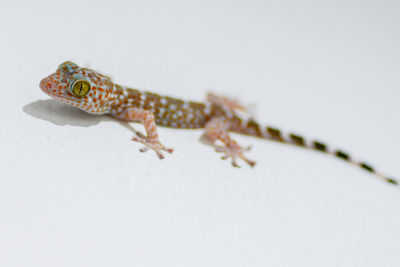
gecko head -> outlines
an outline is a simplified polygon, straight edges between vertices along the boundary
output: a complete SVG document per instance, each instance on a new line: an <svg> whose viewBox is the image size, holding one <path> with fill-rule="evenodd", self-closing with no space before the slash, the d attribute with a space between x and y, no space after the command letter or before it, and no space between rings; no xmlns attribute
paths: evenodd
<svg viewBox="0 0 400 267"><path fill-rule="evenodd" d="M72 62L68 61L61 64L54 73L41 80L40 85L41 90L48 95L57 100L79 108L87 112L97 114L102 114L107 113L116 98L114 93L113 84L110 78L90 69L80 67Z"/></svg>

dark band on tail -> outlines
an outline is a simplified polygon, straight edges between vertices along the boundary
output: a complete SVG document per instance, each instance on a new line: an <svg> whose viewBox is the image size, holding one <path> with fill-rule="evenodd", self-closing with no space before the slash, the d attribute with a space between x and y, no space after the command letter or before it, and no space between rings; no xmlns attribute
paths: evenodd
<svg viewBox="0 0 400 267"><path fill-rule="evenodd" d="M361 162L359 166L364 169L370 172L374 173L375 171L373 167L372 167L368 164L364 162Z"/></svg>
<svg viewBox="0 0 400 267"><path fill-rule="evenodd" d="M337 157L342 159L346 161L351 161L350 157L347 153L340 150L337 150L335 153L335 154Z"/></svg>
<svg viewBox="0 0 400 267"><path fill-rule="evenodd" d="M313 141L313 148L319 151L323 152L327 152L327 145L324 144L324 143L317 141Z"/></svg>
<svg viewBox="0 0 400 267"><path fill-rule="evenodd" d="M259 124L253 120L249 120L247 123L247 128L257 136L260 137L262 136L262 134Z"/></svg>
<svg viewBox="0 0 400 267"><path fill-rule="evenodd" d="M293 143L299 146L305 146L305 142L304 138L298 135L294 134L289 134L289 136Z"/></svg>
<svg viewBox="0 0 400 267"><path fill-rule="evenodd" d="M284 142L284 140L282 136L281 131L275 128L269 127L267 127L267 133L269 134L271 139L276 141L283 142Z"/></svg>

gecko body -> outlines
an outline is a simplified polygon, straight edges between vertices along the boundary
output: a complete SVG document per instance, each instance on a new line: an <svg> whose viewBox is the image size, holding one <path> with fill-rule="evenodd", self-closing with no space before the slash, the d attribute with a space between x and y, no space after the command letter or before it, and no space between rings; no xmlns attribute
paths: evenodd
<svg viewBox="0 0 400 267"><path fill-rule="evenodd" d="M352 163L392 184L398 184L397 180L381 175L370 164L353 160L348 154L340 150L330 150L326 144L316 140L308 141L300 135L291 133L286 134L273 127L262 126L251 118L244 120L240 114L248 110L235 100L210 93L207 96L207 101L203 103L190 101L185 101L175 98L130 88L113 83L109 77L87 68L82 68L74 63L68 61L61 64L54 73L40 81L40 87L43 92L57 100L76 107L87 112L98 115L107 114L120 120L128 122L141 122L145 127L146 135L139 132L131 139L145 145L139 150L144 152L150 149L155 151L159 158L164 158L163 151L172 153L174 149L165 147L159 140L157 126L163 126L181 129L194 129L201 128L205 129L204 138L214 146L216 151L223 153L222 159L231 158L233 166L238 167L237 159L243 160L251 166L255 166L255 162L247 158L244 153L250 149L242 147L230 136L229 131L256 137L294 145L333 155L341 159ZM221 145L216 141L220 141Z"/></svg>

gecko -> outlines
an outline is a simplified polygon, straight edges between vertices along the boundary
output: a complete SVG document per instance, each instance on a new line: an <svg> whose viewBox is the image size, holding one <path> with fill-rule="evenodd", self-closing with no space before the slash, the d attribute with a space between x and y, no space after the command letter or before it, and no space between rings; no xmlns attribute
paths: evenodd
<svg viewBox="0 0 400 267"><path fill-rule="evenodd" d="M238 160L242 160L252 167L257 163L246 157L245 152L249 151L251 147L243 147L231 137L230 133L237 133L301 147L332 155L340 159L353 164L373 174L391 184L398 185L399 183L396 179L385 176L378 172L368 163L354 160L350 155L342 150L331 149L323 142L316 140L307 140L302 136L295 133L285 133L274 127L262 126L250 116L243 118L242 114L248 111L246 107L233 99L208 92L205 102L186 101L172 97L159 95L151 92L130 88L114 83L110 77L88 68L83 68L70 61L67 61L58 66L55 72L40 81L39 86L43 92L58 101L71 105L91 114L101 115L106 114L124 122L139 122L143 124L146 134L137 131L132 140L138 142L144 146L139 149L142 153L152 149L160 159L164 159L164 152L173 153L174 149L165 146L160 142L157 127L162 126L179 129L204 129L204 140L213 145L216 151L222 153L222 159L230 159L233 167L239 167Z"/></svg>

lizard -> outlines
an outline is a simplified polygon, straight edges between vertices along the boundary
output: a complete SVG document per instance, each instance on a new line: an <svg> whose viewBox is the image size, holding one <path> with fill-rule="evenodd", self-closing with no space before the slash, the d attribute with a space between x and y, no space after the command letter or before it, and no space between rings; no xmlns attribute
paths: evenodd
<svg viewBox="0 0 400 267"><path fill-rule="evenodd" d="M43 92L58 101L71 105L89 113L99 115L106 114L124 122L142 122L147 135L137 131L132 140L144 144L140 151L153 150L161 160L165 157L163 152L172 153L174 149L165 146L160 142L157 127L162 126L180 129L204 129L204 136L206 141L214 146L216 151L223 153L222 159L230 158L233 167L240 167L237 161L241 159L252 167L257 163L246 157L245 153L251 147L243 147L231 137L230 132L251 136L306 148L332 155L338 158L358 166L391 184L396 185L400 184L397 180L383 175L375 170L371 165L365 162L353 160L348 153L341 150L332 150L323 142L316 140L309 141L300 135L293 133L284 134L281 130L268 126L262 126L251 117L245 119L240 115L248 109L237 101L230 98L208 93L205 102L186 101L172 97L159 95L151 92L130 88L114 83L110 77L88 68L83 68L70 61L66 61L58 66L56 71L40 81L39 86Z"/></svg>

